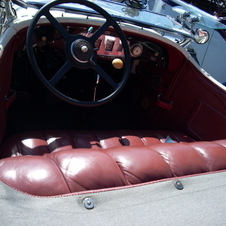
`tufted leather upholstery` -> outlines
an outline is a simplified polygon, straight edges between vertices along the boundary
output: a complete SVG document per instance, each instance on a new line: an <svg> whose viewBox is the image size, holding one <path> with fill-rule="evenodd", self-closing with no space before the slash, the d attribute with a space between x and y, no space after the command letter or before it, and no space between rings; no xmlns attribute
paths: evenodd
<svg viewBox="0 0 226 226"><path fill-rule="evenodd" d="M40 131L18 134L10 138L4 145L1 150L1 158L5 157L27 155L42 155L46 153L50 153L56 151L73 149L78 148L87 148L95 150L100 150L114 147L129 146L144 146L161 143L164 143L168 135L174 142L193 142L194 140L190 137L183 133L178 132L166 131L136 130L134 131L129 130L99 131L76 131L54 130L48 130L46 131Z"/></svg>
<svg viewBox="0 0 226 226"><path fill-rule="evenodd" d="M44 196L57 195L88 190L98 189L137 184L161 179L213 171L226 169L226 140L220 140L212 142L170 143L161 143L160 139L153 138L156 142L148 142L153 141L151 137L147 139L137 139L136 135L134 140L127 137L126 141L130 141L131 146L122 146L117 136L111 140L101 143L100 134L107 134L98 131L99 136L97 144L95 143L87 148L81 147L73 148L72 146L80 144L81 139L76 139L76 142L70 145L66 141L65 146L59 145L50 148L48 145L49 153L37 156L18 156L6 158L0 160L0 180L17 189L30 194ZM43 140L38 144L46 148L46 144ZM77 137L83 137L81 132ZM34 143L33 150L37 148ZM9 147L9 142L4 148ZM86 146L89 143L85 142ZM59 146L63 147L62 150Z"/></svg>

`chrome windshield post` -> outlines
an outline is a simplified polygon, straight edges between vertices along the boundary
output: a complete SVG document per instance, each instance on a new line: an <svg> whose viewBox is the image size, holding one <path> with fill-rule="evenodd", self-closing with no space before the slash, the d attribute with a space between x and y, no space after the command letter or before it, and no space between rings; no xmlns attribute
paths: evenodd
<svg viewBox="0 0 226 226"><path fill-rule="evenodd" d="M0 35L1 35L3 28L4 22L5 24L6 14L5 9L5 5L3 1L0 1Z"/></svg>
<svg viewBox="0 0 226 226"><path fill-rule="evenodd" d="M8 26L10 22L14 20L16 17L16 13L12 6L12 1L10 0L1 0L0 3L0 36L3 33L4 29Z"/></svg>

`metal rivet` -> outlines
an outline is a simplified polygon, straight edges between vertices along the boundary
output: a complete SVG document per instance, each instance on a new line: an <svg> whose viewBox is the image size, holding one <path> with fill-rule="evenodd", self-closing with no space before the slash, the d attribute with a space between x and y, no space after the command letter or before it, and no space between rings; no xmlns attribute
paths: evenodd
<svg viewBox="0 0 226 226"><path fill-rule="evenodd" d="M179 190L182 190L184 188L183 184L179 181L178 180L174 182L175 187Z"/></svg>
<svg viewBox="0 0 226 226"><path fill-rule="evenodd" d="M83 203L86 209L93 209L95 205L95 201L94 203L93 199L89 198L85 198L83 201Z"/></svg>

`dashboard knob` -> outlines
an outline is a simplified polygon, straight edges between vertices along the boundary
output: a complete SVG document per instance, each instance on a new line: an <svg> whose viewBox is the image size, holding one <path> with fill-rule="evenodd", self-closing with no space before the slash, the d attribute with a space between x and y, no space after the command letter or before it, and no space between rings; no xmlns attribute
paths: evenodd
<svg viewBox="0 0 226 226"><path fill-rule="evenodd" d="M123 67L123 61L121 59L117 58L116 58L112 61L112 65L115 67L113 68L120 69Z"/></svg>

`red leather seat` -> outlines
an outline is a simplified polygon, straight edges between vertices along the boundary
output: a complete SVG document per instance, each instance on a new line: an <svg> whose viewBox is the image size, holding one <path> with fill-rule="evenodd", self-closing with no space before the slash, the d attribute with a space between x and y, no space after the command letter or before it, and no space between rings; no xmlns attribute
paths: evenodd
<svg viewBox="0 0 226 226"><path fill-rule="evenodd" d="M21 191L34 195L45 196L58 195L89 190L131 185L162 179L226 169L226 140L221 140L209 142L196 142L191 138L181 133L144 131L96 131L91 132L83 131L47 131L43 132L34 132L28 138L28 133L17 135L8 140L1 151L12 157L4 158L0 160L0 180L9 185ZM181 143L164 143L167 136Z"/></svg>
<svg viewBox="0 0 226 226"><path fill-rule="evenodd" d="M11 157L0 160L0 180L17 189L30 194L42 196L58 195L89 190L131 185L167 178L201 173L226 169L226 140L219 140L221 141L209 142L174 143L157 144L139 147L132 147L130 146L109 148L104 150L96 150L80 148L78 149L65 150L54 152L40 156L21 156Z"/></svg>

